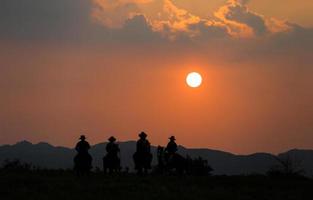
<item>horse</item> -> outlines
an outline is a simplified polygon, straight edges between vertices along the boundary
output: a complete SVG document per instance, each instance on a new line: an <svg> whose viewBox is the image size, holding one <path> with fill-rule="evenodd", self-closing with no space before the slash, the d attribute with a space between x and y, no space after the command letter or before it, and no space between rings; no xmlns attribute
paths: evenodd
<svg viewBox="0 0 313 200"><path fill-rule="evenodd" d="M117 155L107 154L107 155L103 157L103 167L104 173L107 173L107 170L109 170L109 173L117 173L121 171L120 159Z"/></svg>
<svg viewBox="0 0 313 200"><path fill-rule="evenodd" d="M89 174L91 169L92 169L92 158L89 153L78 153L74 158L74 172L75 170L78 176L83 175Z"/></svg>
<svg viewBox="0 0 313 200"><path fill-rule="evenodd" d="M184 174L195 175L208 175L213 169L208 165L207 161L202 159L201 157L194 159L190 158L189 156L185 157L184 157L177 153L172 154L168 154L165 150L164 147L158 146L157 151L158 161L157 172L162 173L175 173L180 175Z"/></svg>
<svg viewBox="0 0 313 200"><path fill-rule="evenodd" d="M143 173L147 174L149 169L151 169L152 155L152 154L148 152L144 153L135 152L134 156L133 154L133 158L135 165L135 169L136 169L138 174L142 174Z"/></svg>
<svg viewBox="0 0 313 200"><path fill-rule="evenodd" d="M184 157L177 153L172 154L168 154L165 150L164 147L158 146L157 150L158 162L158 171L161 173L171 173L174 171L178 173L178 174L182 174L186 172L187 172L188 163L188 159Z"/></svg>

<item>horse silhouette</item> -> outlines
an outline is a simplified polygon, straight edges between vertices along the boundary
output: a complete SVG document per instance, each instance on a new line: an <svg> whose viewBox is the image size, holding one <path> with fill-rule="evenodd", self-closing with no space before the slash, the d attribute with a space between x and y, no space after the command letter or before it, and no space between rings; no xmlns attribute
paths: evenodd
<svg viewBox="0 0 313 200"><path fill-rule="evenodd" d="M156 169L157 171L156 172L164 174L164 173L171 174L176 174L180 175L184 174L195 175L209 175L212 170L213 170L208 164L207 160L202 159L201 157L193 159L189 156L185 157L177 153L174 153L170 154L166 152L164 147L160 146L158 146L157 151L158 160L158 164Z"/></svg>
<svg viewBox="0 0 313 200"><path fill-rule="evenodd" d="M109 173L114 173L119 172L121 171L121 167L120 160L119 158L114 156L107 155L103 157L103 167L104 173L108 173L106 172L109 171Z"/></svg>
<svg viewBox="0 0 313 200"><path fill-rule="evenodd" d="M166 152L164 147L160 146L159 145L157 149L158 163L158 171L162 173L170 173L175 171L176 172L179 174L183 174L183 173L187 172L188 166L188 159L184 157L177 153L174 153L170 154L167 152Z"/></svg>
<svg viewBox="0 0 313 200"><path fill-rule="evenodd" d="M133 156L133 158L135 165L135 169L136 169L138 174L147 173L150 168L151 170L152 155L151 153L147 154L143 154L139 153L136 152Z"/></svg>
<svg viewBox="0 0 313 200"><path fill-rule="evenodd" d="M77 175L82 175L89 174L89 173L92 168L92 157L88 154L77 154L74 158L74 170L76 171Z"/></svg>

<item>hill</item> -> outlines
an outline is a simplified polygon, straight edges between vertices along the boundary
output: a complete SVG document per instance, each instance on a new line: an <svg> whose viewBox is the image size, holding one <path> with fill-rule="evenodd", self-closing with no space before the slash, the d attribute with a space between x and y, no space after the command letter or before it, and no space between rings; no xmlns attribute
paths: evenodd
<svg viewBox="0 0 313 200"><path fill-rule="evenodd" d="M220 175L224 174L227 175L250 174L264 174L270 168L278 164L276 156L268 153L257 153L249 155L237 155L227 152L208 149L192 149L179 146L179 153L184 156L188 155L194 158L200 156L207 160L214 170L213 174ZM6 145L0 146L0 163L7 159L18 159L24 162L27 162L43 168L54 169L65 169L73 167L73 158L76 153L74 149L63 147L58 147L42 142L37 144L33 144L27 141L23 141L12 145ZM298 161L299 167L304 169L307 175L311 176L313 171L313 150L299 150L295 149L280 154L277 156L282 158L288 156ZM136 146L134 141L128 141L119 143L121 150L121 161L123 168L128 167L133 170L133 163L132 156L135 151ZM93 166L96 167L102 168L102 158L105 153L105 147L106 143L100 143L93 146L90 151L93 158ZM156 165L156 147L152 145L153 161L153 165Z"/></svg>

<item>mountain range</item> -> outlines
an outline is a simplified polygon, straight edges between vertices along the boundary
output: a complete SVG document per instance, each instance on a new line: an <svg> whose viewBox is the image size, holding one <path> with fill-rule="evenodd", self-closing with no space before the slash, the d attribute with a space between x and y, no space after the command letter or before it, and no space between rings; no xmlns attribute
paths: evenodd
<svg viewBox="0 0 313 200"><path fill-rule="evenodd" d="M202 148L200 149L186 148L182 146L179 146L179 153L184 156L189 156L193 158L200 157L207 160L210 166L214 169L213 174L218 175L260 174L264 174L271 168L279 165L277 158L284 158L288 157L293 159L296 163L298 168L303 169L306 175L311 176L313 175L313 150L303 150L295 149L276 155L268 153L257 153L249 155L237 155L227 152ZM7 159L12 160L17 159L23 162L31 163L42 168L53 169L68 169L73 167L73 158L76 153L74 149L63 147L57 147L44 142L33 144L27 141L23 141L12 145L4 145L0 146L0 165ZM134 141L119 142L121 150L120 154L122 167L128 167L132 170L134 166L132 156L135 151L136 142ZM104 156L106 143L100 143L91 147L90 153L93 158L93 166L96 167L102 168L102 157ZM153 161L153 165L157 165L156 152L156 147L152 145Z"/></svg>

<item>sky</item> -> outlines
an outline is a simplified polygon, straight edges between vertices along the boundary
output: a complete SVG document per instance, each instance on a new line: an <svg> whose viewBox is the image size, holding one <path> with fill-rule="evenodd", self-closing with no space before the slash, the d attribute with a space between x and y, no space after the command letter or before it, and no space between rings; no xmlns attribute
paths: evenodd
<svg viewBox="0 0 313 200"><path fill-rule="evenodd" d="M81 134L85 134L91 144L104 142L113 134L119 141L136 140L139 132L145 131L151 143L165 145L170 135L176 135L177 143L188 147L217 149L240 154L247 154L257 152L269 152L276 153L295 148L313 149L313 68L312 64L313 50L313 1L278 0L138 0L1 0L0 6L0 144L12 144L22 140L35 142L45 141L54 145L73 147ZM198 88L189 88L185 81L186 75L193 71L199 72L203 78L203 84Z"/></svg>

